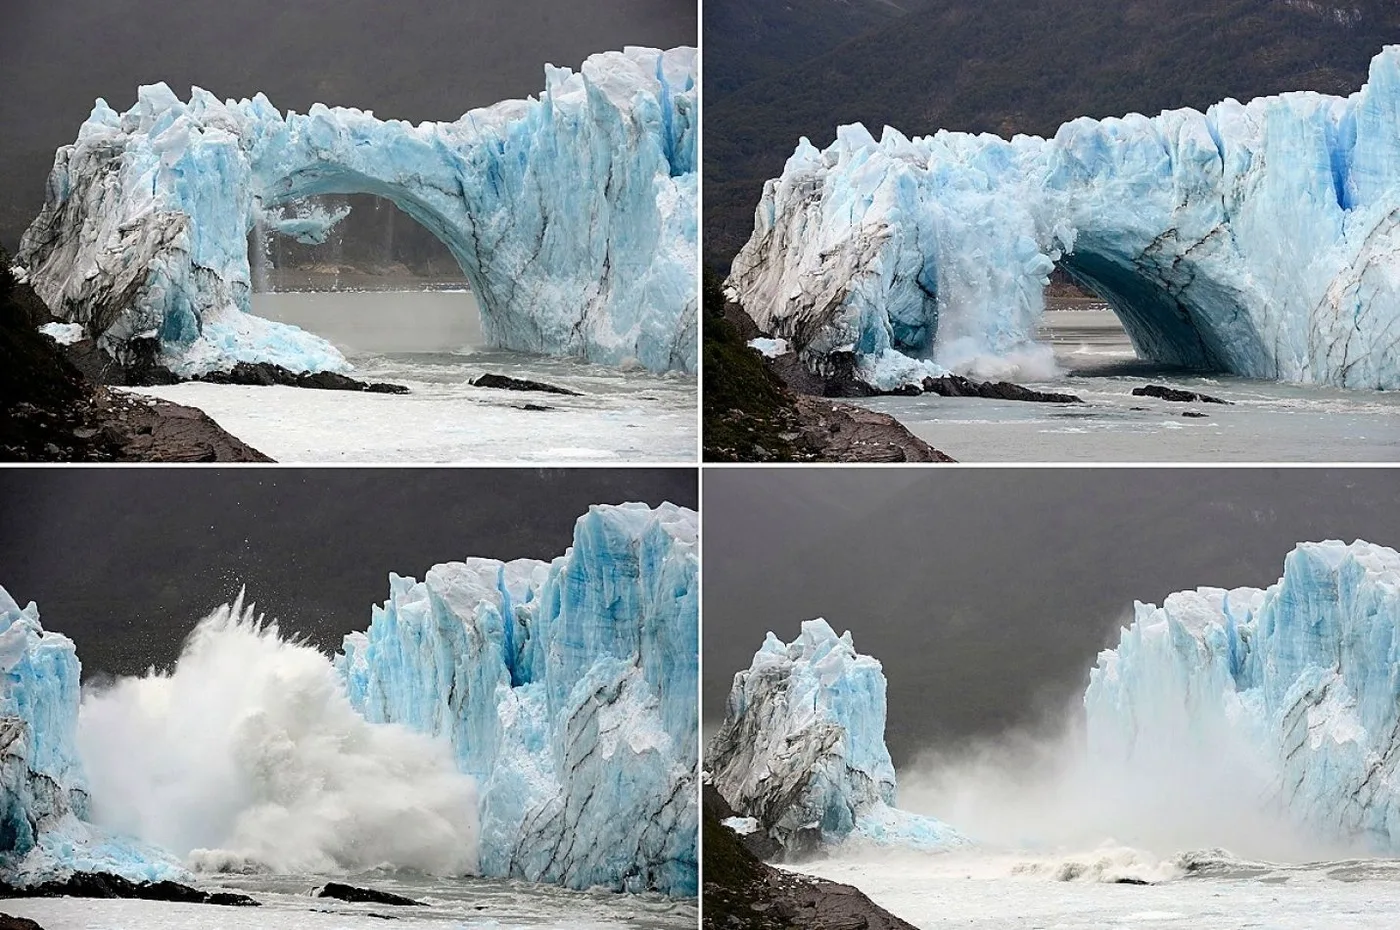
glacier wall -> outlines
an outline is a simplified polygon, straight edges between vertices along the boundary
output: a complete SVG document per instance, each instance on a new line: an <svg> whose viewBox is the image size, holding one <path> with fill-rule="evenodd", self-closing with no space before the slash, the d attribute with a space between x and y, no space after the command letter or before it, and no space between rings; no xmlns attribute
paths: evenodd
<svg viewBox="0 0 1400 930"><path fill-rule="evenodd" d="M935 819L905 812L896 807L896 776L884 738L886 714L886 682L879 660L856 652L849 632L839 635L821 618L803 622L800 635L788 645L769 632L748 669L735 674L723 724L708 746L706 767L714 786L739 815L756 819L759 828L789 855L800 856L820 846L852 840L938 849L967 842L955 831Z"/></svg>
<svg viewBox="0 0 1400 930"><path fill-rule="evenodd" d="M79 870L115 873L135 881L185 877L185 871L165 853L102 830L87 822L89 807L87 780L76 742L80 696L80 667L73 642L63 635L43 630L35 603L21 609L5 589L0 587L0 712L0 881L21 885L45 881Z"/></svg>
<svg viewBox="0 0 1400 930"><path fill-rule="evenodd" d="M42 211L23 236L17 260L55 316L81 324L119 359L131 356L133 339L157 336L163 363L181 375L230 368L238 361L269 361L296 371L344 370L349 364L333 346L310 333L249 314L251 283L247 235L260 223L310 242L322 237L339 216L286 215L283 209L313 195L367 193L387 198L442 240L460 264L478 299L485 336L495 346L613 364L636 363L653 370L696 370L698 193L696 166L697 56L694 48L628 49L591 56L578 71L546 67L546 87L538 99L512 100L469 112L454 122L407 124L358 110L314 105L308 114L281 113L264 97L222 102L198 87L184 103L163 83L140 88L135 106L120 115L100 99L73 143L57 151Z"/></svg>
<svg viewBox="0 0 1400 930"><path fill-rule="evenodd" d="M1319 841L1386 856L1400 852L1400 591L1400 552L1370 543L1301 543L1286 557L1282 579L1266 590L1205 588L1169 595L1161 606L1137 603L1132 625L1122 631L1118 647L1100 653L1084 698L1090 758L1151 768L1162 753L1194 754L1199 747L1223 747L1239 757L1238 776L1251 786L1259 809L1276 811Z"/></svg>
<svg viewBox="0 0 1400 930"><path fill-rule="evenodd" d="M890 388L951 370L989 377L1033 376L1054 366L1050 349L1033 341L1049 273L1056 265L1112 305L1142 358L1257 378L1387 389L1400 388L1400 45L1375 56L1364 88L1347 98L1304 92L1145 116L1066 122L1052 139L941 132L912 139L887 126L878 141L860 124L841 127L832 146L820 152L803 138L779 178L766 182L751 238L734 261L728 287L762 329L791 342L814 371L835 351L855 351L859 374L877 387Z"/></svg>
<svg viewBox="0 0 1400 930"><path fill-rule="evenodd" d="M656 890L679 896L697 894L698 563L697 514L671 505L595 506L577 522L572 548L554 561L473 559L434 566L421 582L391 574L389 599L375 610L367 632L348 635L337 661L353 704L372 722L396 722L448 739L462 771L476 777L480 792L480 866L483 874L633 891Z"/></svg>

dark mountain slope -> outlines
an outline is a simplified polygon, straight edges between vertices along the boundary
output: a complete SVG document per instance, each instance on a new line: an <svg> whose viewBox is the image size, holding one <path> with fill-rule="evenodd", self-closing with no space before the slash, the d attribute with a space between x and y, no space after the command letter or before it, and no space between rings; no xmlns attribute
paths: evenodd
<svg viewBox="0 0 1400 930"><path fill-rule="evenodd" d="M1083 115L1101 117L1187 106L1203 108L1228 96L1241 99L1299 89L1348 94L1364 82L1369 61L1384 44L1400 42L1400 4L1387 0L1140 0L1111 4L1057 0L939 0L806 62L747 85L706 109L704 166L707 262L724 269L752 230L752 215L765 179L777 176L800 135L823 147L831 142L836 125L861 121L877 135L885 123L913 136L943 128L972 131L1051 133L1064 121ZM726 54L707 45L707 81L726 68Z"/></svg>
<svg viewBox="0 0 1400 930"><path fill-rule="evenodd" d="M706 57L715 65L706 75L705 92L708 103L719 103L724 96L758 79L778 76L786 70L802 64L855 37L880 28L913 10L927 5L931 0L710 0L706 3L703 30L705 46L713 54Z"/></svg>

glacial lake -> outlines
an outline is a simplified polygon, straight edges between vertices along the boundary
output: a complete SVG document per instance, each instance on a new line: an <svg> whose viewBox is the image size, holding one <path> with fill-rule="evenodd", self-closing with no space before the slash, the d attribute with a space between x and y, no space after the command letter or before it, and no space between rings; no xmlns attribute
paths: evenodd
<svg viewBox="0 0 1400 930"><path fill-rule="evenodd" d="M194 383L131 390L201 409L231 433L279 462L578 462L695 461L698 435L698 385L695 375L628 370L565 359L483 347L475 296L459 284L409 288L403 281L377 290L255 293L253 313L300 326L331 341L351 360L353 378L407 384L409 395ZM539 381L580 392L581 397L472 387L468 381L486 372Z"/></svg>

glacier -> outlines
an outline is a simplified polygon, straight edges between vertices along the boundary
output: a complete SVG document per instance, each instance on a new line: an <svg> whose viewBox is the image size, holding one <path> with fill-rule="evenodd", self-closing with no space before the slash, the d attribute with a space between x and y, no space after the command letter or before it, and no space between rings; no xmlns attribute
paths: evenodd
<svg viewBox="0 0 1400 930"><path fill-rule="evenodd" d="M1050 138L945 132L912 139L887 126L877 141L862 124L839 127L834 143L821 152L803 138L778 178L766 181L751 237L734 261L726 287L768 335L788 339L811 370L829 374L833 353L854 352L859 376L885 390L951 371L985 377L1039 377L1055 366L1050 348L1034 341L1049 273L1057 266L1113 307L1141 358L1248 377L1364 389L1400 388L1400 46L1387 47L1373 58L1365 87L1346 98L1303 92L1144 116L1072 120Z"/></svg>
<svg viewBox="0 0 1400 930"><path fill-rule="evenodd" d="M697 514L673 505L594 506L576 524L572 548L553 561L476 559L433 566L422 581L391 575L389 599L375 609L368 631L348 635L337 661L352 702L371 722L394 722L449 740L461 771L476 777L480 792L480 868L485 875L631 891L655 890L678 896L697 894L698 588Z"/></svg>
<svg viewBox="0 0 1400 930"><path fill-rule="evenodd" d="M1333 541L1300 544L1286 556L1282 577L1268 589L1204 587L1167 596L1161 606L1137 603L1132 624L1122 631L1117 647L1100 653L1084 697L1089 755L1117 764L1153 766L1164 752L1187 754L1199 747L1214 753L1221 747L1239 756L1238 779L1246 779L1260 809L1276 811L1310 836L1351 850L1380 855L1400 854L1400 586L1400 552L1376 544Z"/></svg>
<svg viewBox="0 0 1400 930"><path fill-rule="evenodd" d="M134 881L187 878L187 872L169 855L131 839L109 833L89 823L88 781L76 742L80 697L80 665L73 642L63 635L43 630L35 603L21 609L8 592L0 586L0 668L5 673L0 689L0 880L15 885L27 885L65 876L75 870L109 872Z"/></svg>
<svg viewBox="0 0 1400 930"><path fill-rule="evenodd" d="M413 742L432 736L448 773L471 775L476 803L471 861L481 874L585 888L691 896L698 894L698 514L684 507L632 504L595 506L577 520L571 548L552 561L471 559L434 566L421 582L391 574L389 599L373 609L369 629L345 636L342 652L329 659L309 646L282 641L238 602L217 611L197 629L174 672L125 680L83 702L86 743L79 722L81 669L71 639L42 630L34 604L21 610L0 587L0 659L7 673L0 696L0 877L24 885L81 871L115 872L133 880L190 877L172 853L92 824L92 784L107 787L108 821L147 837L150 823L193 836L188 819L222 823L228 803L265 797L237 778L237 766L256 759L254 777L274 783L266 809L249 810L251 828L280 824L292 841L326 840L323 846L382 842L383 813L398 807L399 852L410 847L442 809L393 799L368 813L350 806L346 784L360 792L384 754L368 755L374 741L401 749L381 790L397 791L432 758L412 760ZM186 858L200 868L249 867L241 848L195 849ZM223 700L242 689L256 694L192 735L212 694ZM314 829L298 825L282 805L306 804L307 784L322 802L307 812ZM345 778L327 776L325 753L341 742ZM291 715L264 695L281 696L301 710ZM243 762L199 764L212 751ZM139 752L122 752L145 733ZM339 706L359 730L339 721ZM354 854L374 859L374 847Z"/></svg>
<svg viewBox="0 0 1400 930"><path fill-rule="evenodd" d="M77 324L122 362L153 349L164 366L181 375L195 375L245 362L271 362L295 371L345 371L349 363L329 342L295 327L251 315L248 235L256 228L317 243L342 216L306 203L316 195L366 193L388 199L445 243L475 291L485 336L492 346L665 371L695 372L698 300L697 52L695 48L629 48L588 57L579 70L545 67L546 87L538 97L472 110L453 122L381 121L370 112L315 104L307 114L280 113L265 96L226 102L197 87L184 102L164 83L140 87L134 107L120 114L100 98L73 143L57 151L41 212L22 237L16 263L57 318Z"/></svg>
<svg viewBox="0 0 1400 930"><path fill-rule="evenodd" d="M805 620L798 637L787 645L770 631L748 669L736 673L722 725L709 744L705 766L712 784L740 816L754 819L757 830L778 844L786 857L801 857L827 845L862 842L940 850L967 843L961 834L936 819L903 811L896 806L896 774L885 742L886 682L879 660L856 652L849 631L839 637L824 619Z"/></svg>

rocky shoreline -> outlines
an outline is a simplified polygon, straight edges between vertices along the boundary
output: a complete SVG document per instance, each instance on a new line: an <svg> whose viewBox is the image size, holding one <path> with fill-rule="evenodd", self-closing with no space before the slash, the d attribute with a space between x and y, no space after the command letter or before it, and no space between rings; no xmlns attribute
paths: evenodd
<svg viewBox="0 0 1400 930"><path fill-rule="evenodd" d="M713 786L704 786L704 836L703 855L704 885L703 924L706 930L787 930L796 926L809 930L915 930L914 926L883 910L856 887L790 873L766 864L748 848L738 835L720 821L733 813Z"/></svg>
<svg viewBox="0 0 1400 930"><path fill-rule="evenodd" d="M747 341L759 335L755 324L739 306L725 300L715 279L707 278L704 299L704 457L705 461L762 462L775 461L856 462L950 462L954 460L917 437L891 416L823 398L793 370L791 382L763 356L748 347Z"/></svg>
<svg viewBox="0 0 1400 930"><path fill-rule="evenodd" d="M0 461L130 462L267 462L272 460L228 433L201 411L169 402L114 392L85 376L69 359L54 340L38 331L38 326L51 321L47 309L29 287L13 278L7 256L0 252Z"/></svg>

